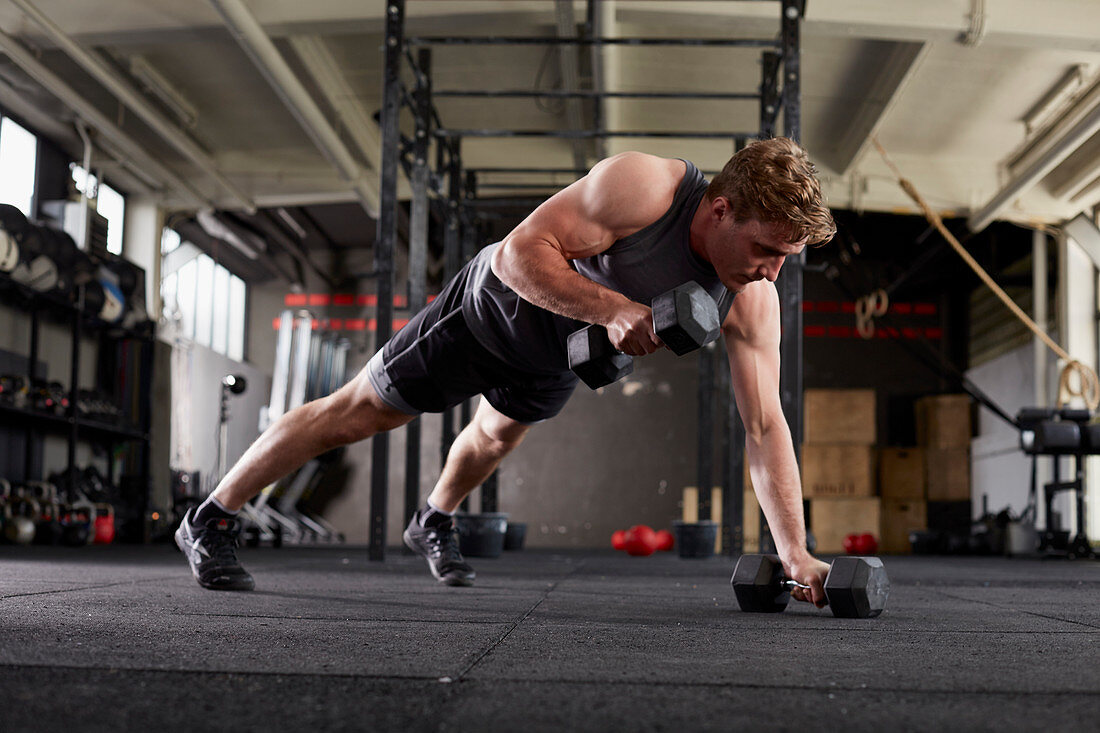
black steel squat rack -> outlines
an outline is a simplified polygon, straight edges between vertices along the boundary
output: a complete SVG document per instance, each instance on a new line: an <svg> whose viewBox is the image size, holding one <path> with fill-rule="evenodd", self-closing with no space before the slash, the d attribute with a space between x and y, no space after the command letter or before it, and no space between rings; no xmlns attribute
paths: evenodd
<svg viewBox="0 0 1100 733"><path fill-rule="evenodd" d="M386 4L383 101L380 116L382 143L380 209L374 262L378 292L376 349L392 336L395 249L397 244L398 168L402 168L412 187L409 234L409 308L414 313L426 304L426 275L429 210L434 207L443 222L444 279L452 278L480 245L478 212L496 206L519 203L538 204L538 200L477 199L478 176L486 173L583 175L588 171L580 165L569 167L464 168L460 157L463 137L549 137L600 141L614 137L651 138L729 138L739 149L750 140L774 137L780 110L783 114L782 134L796 141L800 140L800 31L806 0L729 0L733 2L774 2L780 10L778 38L607 38L596 35L599 0L587 0L587 32L578 37L517 37L449 36L405 37L405 0L389 0ZM433 90L431 80L431 47L476 45L608 46L752 47L761 49L761 83L757 92L735 93L697 92L620 92L595 89L539 90ZM558 130L459 129L444 127L432 99L450 97L504 98L550 97L598 100L614 98L760 100L758 131L607 130L596 103L591 128ZM700 351L698 487L712 486L716 406L723 415L719 441L722 460L723 546L728 554L740 554L743 546L743 431L727 378L716 377L717 351L712 347ZM778 280L782 311L781 397L797 455L802 435L802 284L804 255L789 259ZM383 432L372 439L370 559L384 560L389 469L389 436ZM405 514L410 515L419 505L420 422L415 420L407 426ZM496 509L495 478L481 487L482 511ZM444 414L442 450L444 456L455 436L453 413ZM401 134L400 117L403 107L413 115L413 139ZM402 63L406 61L414 79L411 90L401 80ZM493 188L548 188L547 184L493 184ZM701 516L709 516L709 491L700 491ZM435 143L435 171L428 166L431 142ZM469 421L469 402L461 407L463 421Z"/></svg>

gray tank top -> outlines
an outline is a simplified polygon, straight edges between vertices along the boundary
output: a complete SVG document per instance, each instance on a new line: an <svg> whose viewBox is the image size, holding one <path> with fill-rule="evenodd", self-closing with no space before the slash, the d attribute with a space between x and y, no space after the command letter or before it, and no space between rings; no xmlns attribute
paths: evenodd
<svg viewBox="0 0 1100 733"><path fill-rule="evenodd" d="M722 322L728 313L734 294L721 283L714 269L691 250L689 238L690 225L708 184L702 174L691 162L685 161L686 170L669 209L656 221L631 235L618 240L607 250L595 256L570 261L571 266L580 274L647 306L654 297L690 280L697 282L715 299ZM527 302L497 278L489 265L499 242L481 250L471 262L468 284L463 300L463 312L471 330L479 341L499 358L524 370L538 374L555 374L568 370L565 342L568 334L582 327L584 323L558 315Z"/></svg>

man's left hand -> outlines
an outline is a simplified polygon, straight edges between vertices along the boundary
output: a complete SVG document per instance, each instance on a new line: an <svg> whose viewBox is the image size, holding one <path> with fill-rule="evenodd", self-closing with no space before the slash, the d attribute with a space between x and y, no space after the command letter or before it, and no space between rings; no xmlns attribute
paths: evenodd
<svg viewBox="0 0 1100 733"><path fill-rule="evenodd" d="M791 590L791 597L795 600L814 603L816 607L821 608L828 604L824 591L824 582L831 566L807 554L796 559L783 562L784 570L788 578L810 587L809 589L795 588Z"/></svg>

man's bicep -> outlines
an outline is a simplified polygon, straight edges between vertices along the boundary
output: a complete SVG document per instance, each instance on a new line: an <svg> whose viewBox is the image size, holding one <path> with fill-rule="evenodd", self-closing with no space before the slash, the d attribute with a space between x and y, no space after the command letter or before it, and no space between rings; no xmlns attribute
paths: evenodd
<svg viewBox="0 0 1100 733"><path fill-rule="evenodd" d="M774 285L756 282L736 297L723 327L723 334L731 372L731 381L740 414L747 431L760 433L769 428L774 421L783 419L779 390L780 368L779 307Z"/></svg>

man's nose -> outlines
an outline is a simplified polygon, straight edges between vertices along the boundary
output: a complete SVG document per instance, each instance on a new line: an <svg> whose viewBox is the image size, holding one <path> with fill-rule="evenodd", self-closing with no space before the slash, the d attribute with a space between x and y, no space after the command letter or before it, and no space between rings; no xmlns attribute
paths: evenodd
<svg viewBox="0 0 1100 733"><path fill-rule="evenodd" d="M764 279L774 283L778 277L780 271L785 261L785 256L771 259L760 267L759 271Z"/></svg>

